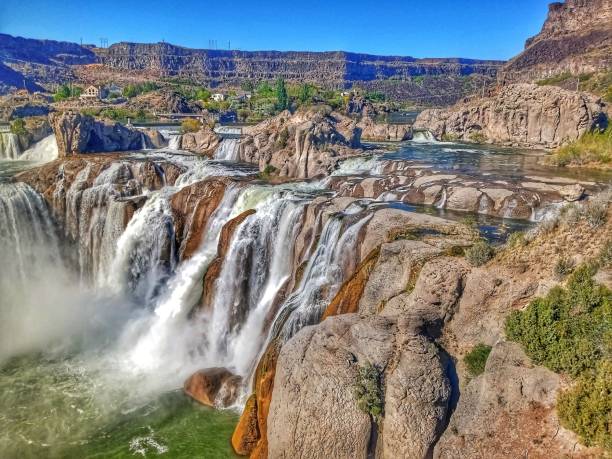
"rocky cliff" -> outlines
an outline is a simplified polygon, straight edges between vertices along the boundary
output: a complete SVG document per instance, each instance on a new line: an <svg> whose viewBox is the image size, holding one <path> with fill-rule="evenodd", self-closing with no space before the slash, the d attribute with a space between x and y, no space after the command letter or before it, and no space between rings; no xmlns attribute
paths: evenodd
<svg viewBox="0 0 612 459"><path fill-rule="evenodd" d="M548 16L540 33L527 40L524 52L512 59L500 71L500 81L505 82L538 80L565 73L578 74L602 71L609 71L612 67L612 0L568 0L564 3L551 3Z"/></svg>
<svg viewBox="0 0 612 459"><path fill-rule="evenodd" d="M494 143L516 146L552 148L578 139L583 133L607 127L607 117L605 113L605 105L600 98L589 94L570 91L555 87L530 84L516 84L503 87L490 97L472 100L447 109L426 110L419 114L413 128L429 130L438 138Z"/></svg>
<svg viewBox="0 0 612 459"><path fill-rule="evenodd" d="M131 43L118 43L104 49L70 43L29 39L0 34L0 82L4 83L4 90L23 87L24 78L29 89L35 90L49 83L62 83L87 74L82 65L96 63L102 66L94 72L94 78L83 78L91 83L96 80L95 75L106 80L119 79L127 73L151 79L173 76L182 77L204 84L238 84L245 81L273 80L280 77L293 82L313 82L324 86L340 88L358 85L371 90L379 90L398 99L416 98L420 103L449 104L470 93L473 87L481 87L481 80L492 81L502 61L462 59L421 59L397 56L380 56L342 52L314 52L240 51L193 49L162 43L149 44Z"/></svg>

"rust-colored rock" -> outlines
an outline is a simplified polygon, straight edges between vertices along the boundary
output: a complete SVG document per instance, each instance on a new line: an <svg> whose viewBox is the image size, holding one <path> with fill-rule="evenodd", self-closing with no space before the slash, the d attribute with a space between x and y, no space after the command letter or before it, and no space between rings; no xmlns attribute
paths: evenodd
<svg viewBox="0 0 612 459"><path fill-rule="evenodd" d="M232 444L249 444L251 448L250 455L250 459L266 459L268 455L267 426L268 415L272 398L276 368L278 358L282 344L278 340L274 340L268 346L258 364L254 380L254 385L256 401L256 406L257 424L249 422L248 418L252 416L253 408L248 409L248 404L242 414L241 418L232 438Z"/></svg>
<svg viewBox="0 0 612 459"><path fill-rule="evenodd" d="M224 368L209 368L211 369L200 370L187 379L184 384L184 390L187 395L202 404L213 407L227 407L232 405L237 399L242 381L241 377Z"/></svg>
<svg viewBox="0 0 612 459"><path fill-rule="evenodd" d="M237 454L244 456L249 455L255 447L260 437L257 414L257 398L255 394L252 394L246 402L243 412L232 436L231 442L234 450Z"/></svg>
<svg viewBox="0 0 612 459"><path fill-rule="evenodd" d="M195 183L182 189L171 198L171 205L175 218L175 231L178 237L182 242L179 253L180 259L184 260L190 258L198 248L202 240L204 231L210 217L218 206L225 192L227 181L221 178L217 178Z"/></svg>
<svg viewBox="0 0 612 459"><path fill-rule="evenodd" d="M378 259L378 257L381 249L377 248L370 253L357 269L350 279L344 283L325 311L320 321L322 321L329 317L342 314L358 312L360 301L370 273L374 267Z"/></svg>

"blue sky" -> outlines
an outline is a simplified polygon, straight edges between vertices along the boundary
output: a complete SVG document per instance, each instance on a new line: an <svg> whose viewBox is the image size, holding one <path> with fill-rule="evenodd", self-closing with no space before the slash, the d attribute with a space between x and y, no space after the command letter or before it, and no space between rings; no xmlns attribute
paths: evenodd
<svg viewBox="0 0 612 459"><path fill-rule="evenodd" d="M296 2L274 0L266 2L235 0L216 2L201 0L160 1L156 0L91 1L73 0L1 0L0 5L0 32L35 38L45 38L99 44L102 36L111 43L121 41L153 42L164 41L191 47L207 48L210 40L216 40L219 48L227 48L230 41L232 49L256 50L261 49L292 50L342 50L377 54L410 55L417 57L462 57L500 59L510 58L522 50L525 39L539 31L546 16L548 0L449 0L423 1L309 0Z"/></svg>

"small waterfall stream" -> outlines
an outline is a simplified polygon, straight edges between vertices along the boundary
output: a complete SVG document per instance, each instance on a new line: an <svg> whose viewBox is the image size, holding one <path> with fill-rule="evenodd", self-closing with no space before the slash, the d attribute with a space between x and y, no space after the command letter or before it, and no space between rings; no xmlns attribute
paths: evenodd
<svg viewBox="0 0 612 459"><path fill-rule="evenodd" d="M9 132L2 132L0 135L0 159L16 159L20 156L21 152L21 148L19 143L19 139L17 135Z"/></svg>
<svg viewBox="0 0 612 459"><path fill-rule="evenodd" d="M238 151L239 143L238 139L227 138L222 140L217 149L213 158L217 160L230 161L238 161Z"/></svg>

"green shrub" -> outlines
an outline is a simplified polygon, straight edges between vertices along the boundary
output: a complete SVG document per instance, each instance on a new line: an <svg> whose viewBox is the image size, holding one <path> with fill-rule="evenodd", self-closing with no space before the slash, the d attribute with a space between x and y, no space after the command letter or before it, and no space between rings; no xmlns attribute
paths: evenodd
<svg viewBox="0 0 612 459"><path fill-rule="evenodd" d="M378 423L383 415L384 409L384 397L381 385L381 376L379 370L369 362L359 368L358 379L354 386L354 393L359 409L373 418Z"/></svg>
<svg viewBox="0 0 612 459"><path fill-rule="evenodd" d="M201 126L201 123L196 119L192 118L188 118L184 120L183 120L181 124L181 132L184 133L196 132L200 130Z"/></svg>
<svg viewBox="0 0 612 459"><path fill-rule="evenodd" d="M596 284L592 277L595 271L592 265L583 265L574 272L568 281L567 288L554 287L545 298L536 298L524 311L515 311L506 320L506 333L508 338L521 344L530 358L536 363L543 365L556 372L565 372L575 376L588 369L592 369L605 353L603 346L605 334L612 329L612 317L611 292L606 287Z"/></svg>
<svg viewBox="0 0 612 459"><path fill-rule="evenodd" d="M129 84L124 87L122 91L123 96L127 98L131 98L144 93L150 92L154 90L158 89L158 85L154 83L150 82L144 82L146 83L133 84Z"/></svg>
<svg viewBox="0 0 612 459"><path fill-rule="evenodd" d="M477 344L464 358L464 362L466 365L467 369L471 376L476 377L484 372L487 360L492 348L489 346L482 344Z"/></svg>
<svg viewBox="0 0 612 459"><path fill-rule="evenodd" d="M557 408L560 420L562 425L578 434L586 446L600 446L608 450L612 450L612 361L607 360L599 363L595 369L586 372L579 377L575 385L570 389L559 394L557 401Z"/></svg>
<svg viewBox="0 0 612 459"><path fill-rule="evenodd" d="M486 241L482 240L477 242L473 245L465 250L465 256L469 263L474 266L478 267L483 265L489 261L494 255L494 251L490 244Z"/></svg>
<svg viewBox="0 0 612 459"><path fill-rule="evenodd" d="M587 222L591 228L597 228L601 226L606 222L607 218L607 212L608 202L601 199L595 199L586 204L584 211L584 216Z"/></svg>
<svg viewBox="0 0 612 459"><path fill-rule="evenodd" d="M555 276L559 279L564 279L568 275L572 273L574 268L574 263L571 258L561 257L555 265L554 270Z"/></svg>
<svg viewBox="0 0 612 459"><path fill-rule="evenodd" d="M28 134L25 121L22 118L18 118L10 122L10 132L16 135L20 135L23 136Z"/></svg>

